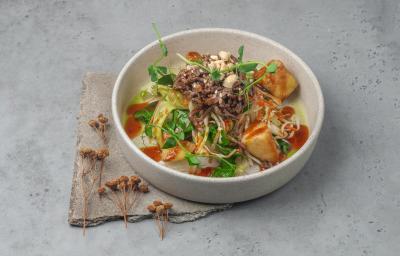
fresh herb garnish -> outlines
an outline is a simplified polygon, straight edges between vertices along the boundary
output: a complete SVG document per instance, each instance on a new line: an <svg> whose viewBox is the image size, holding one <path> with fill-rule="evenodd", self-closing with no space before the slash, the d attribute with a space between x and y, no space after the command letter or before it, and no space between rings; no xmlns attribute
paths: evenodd
<svg viewBox="0 0 400 256"><path fill-rule="evenodd" d="M173 111L173 122L175 123L176 127L179 127L182 131L186 133L188 132L192 132L193 128L193 126L189 118L189 112L190 111L186 110L177 109Z"/></svg>
<svg viewBox="0 0 400 256"><path fill-rule="evenodd" d="M160 49L161 47L162 54L165 58L168 54L168 50L161 38L161 36L155 23L152 23L153 30L154 30L157 36L159 43Z"/></svg>
<svg viewBox="0 0 400 256"><path fill-rule="evenodd" d="M285 141L281 139L277 139L277 143L279 144L280 151L284 154L286 155L289 151L290 149L290 144Z"/></svg>
<svg viewBox="0 0 400 256"><path fill-rule="evenodd" d="M157 84L162 85L173 85L176 75L171 73L171 74L164 75L160 78L157 80Z"/></svg>
<svg viewBox="0 0 400 256"><path fill-rule="evenodd" d="M178 145L185 153L185 158L191 166L195 166L200 164L200 163L196 155L187 150L181 143L180 141L184 139L185 130L187 134L192 132L193 126L188 118L188 111L184 110L173 110L173 118L168 121L164 123L164 127L161 127L153 125L148 126L154 127L158 127L171 137L167 138L162 148L165 149L174 147Z"/></svg>
<svg viewBox="0 0 400 256"><path fill-rule="evenodd" d="M145 134L149 137L152 137L152 128L149 124L154 113L154 111L152 111L145 109L144 109L137 111L134 115L134 117L138 120L139 120L145 124L145 131L144 129Z"/></svg>
<svg viewBox="0 0 400 256"><path fill-rule="evenodd" d="M168 68L164 66L159 66L160 61L168 55L168 50L164 42L162 41L161 36L159 32L155 23L152 23L152 26L155 33L156 33L159 44L161 51L161 55L152 65L148 66L148 73L152 82L163 85L172 85L176 75L170 72Z"/></svg>
<svg viewBox="0 0 400 256"><path fill-rule="evenodd" d="M248 62L246 63L242 63L238 66L238 70L243 73L246 73L252 71L257 67L258 63Z"/></svg>
<svg viewBox="0 0 400 256"><path fill-rule="evenodd" d="M162 148L165 149L171 148L176 146L177 144L176 139L174 137L170 137L168 138L167 138Z"/></svg>
<svg viewBox="0 0 400 256"><path fill-rule="evenodd" d="M210 75L212 80L215 81L219 81L221 77L221 72L219 70L215 69L213 69L212 71L211 69Z"/></svg>
<svg viewBox="0 0 400 256"><path fill-rule="evenodd" d="M241 45L238 50L238 62L241 63L242 63L244 48L244 47L245 46Z"/></svg>
<svg viewBox="0 0 400 256"><path fill-rule="evenodd" d="M213 141L217 133L218 126L215 124L213 123L209 125L208 141L210 142L214 142Z"/></svg>
<svg viewBox="0 0 400 256"><path fill-rule="evenodd" d="M230 143L229 138L228 140L227 134L225 130L223 130L222 129L220 138L220 142L219 144L223 146L228 146Z"/></svg>
<svg viewBox="0 0 400 256"><path fill-rule="evenodd" d="M267 66L267 71L270 73L275 73L277 69L277 65L274 63L272 63Z"/></svg>
<svg viewBox="0 0 400 256"><path fill-rule="evenodd" d="M150 138L153 136L152 127L148 125L146 125L145 128L144 133L145 131L146 136L148 136Z"/></svg>
<svg viewBox="0 0 400 256"><path fill-rule="evenodd" d="M144 109L137 111L134 115L134 116L136 119L141 121L145 123L145 124L149 123L154 113L154 111L152 111L145 109Z"/></svg>
<svg viewBox="0 0 400 256"><path fill-rule="evenodd" d="M185 159L187 160L189 165L192 166L196 166L200 165L200 162L196 155L192 154L193 153L186 152L185 155Z"/></svg>
<svg viewBox="0 0 400 256"><path fill-rule="evenodd" d="M234 160L230 159L227 160L222 158L220 160L220 165L214 169L214 171L212 175L214 177L232 177L235 175L236 165L235 163L234 165Z"/></svg>

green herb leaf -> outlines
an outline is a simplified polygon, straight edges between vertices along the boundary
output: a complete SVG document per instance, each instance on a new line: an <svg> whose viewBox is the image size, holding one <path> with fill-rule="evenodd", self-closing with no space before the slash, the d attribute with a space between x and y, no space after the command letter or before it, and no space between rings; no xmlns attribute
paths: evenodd
<svg viewBox="0 0 400 256"><path fill-rule="evenodd" d="M216 135L218 127L217 125L213 123L214 124L210 124L209 126L208 141L212 143Z"/></svg>
<svg viewBox="0 0 400 256"><path fill-rule="evenodd" d="M179 131L181 132L175 133L177 139L180 140L184 140L185 136L184 132L183 131Z"/></svg>
<svg viewBox="0 0 400 256"><path fill-rule="evenodd" d="M155 66L155 71L156 69L157 73L161 75L161 76L164 75L168 74L168 68L164 66Z"/></svg>
<svg viewBox="0 0 400 256"><path fill-rule="evenodd" d="M267 66L267 71L270 73L275 73L277 69L277 65L274 63L272 63Z"/></svg>
<svg viewBox="0 0 400 256"><path fill-rule="evenodd" d="M220 140L221 140L219 144L223 146L228 146L230 144L230 140L228 138L225 130L222 130Z"/></svg>
<svg viewBox="0 0 400 256"><path fill-rule="evenodd" d="M235 175L236 165L228 162L227 160L223 160L225 161L220 161L220 165L217 167L215 169L212 175L214 177L232 177Z"/></svg>
<svg viewBox="0 0 400 256"><path fill-rule="evenodd" d="M162 85L173 85L175 77L175 75L173 74L167 74L169 75L164 75L160 78L157 80L157 84Z"/></svg>
<svg viewBox="0 0 400 256"><path fill-rule="evenodd" d="M219 81L221 77L221 74L219 70L215 69L213 70L211 70L210 75L212 80L215 81Z"/></svg>
<svg viewBox="0 0 400 256"><path fill-rule="evenodd" d="M196 166L200 165L200 162L198 158L194 155L190 153L186 153L185 155L185 159L187 160L189 165L192 166Z"/></svg>
<svg viewBox="0 0 400 256"><path fill-rule="evenodd" d="M281 139L277 139L277 144L278 142L280 150L283 154L287 155L288 151L289 153L290 148L290 144L285 141Z"/></svg>
<svg viewBox="0 0 400 256"><path fill-rule="evenodd" d="M173 120L177 127L181 128L183 132L188 133L186 132L190 132L193 130L193 126L189 118L189 111L187 110L182 110L178 109L173 111Z"/></svg>
<svg viewBox="0 0 400 256"><path fill-rule="evenodd" d="M153 129L152 128L154 127L147 125L145 127L144 133L145 131L145 135L151 138L152 136L152 131Z"/></svg>
<svg viewBox="0 0 400 256"><path fill-rule="evenodd" d="M161 38L161 36L159 32L155 23L152 23L153 30L154 30L157 36L159 43L160 49L161 47L162 54L165 58L168 54L168 50Z"/></svg>
<svg viewBox="0 0 400 256"><path fill-rule="evenodd" d="M245 73L252 71L257 67L258 63L244 63L240 64L238 68L240 72Z"/></svg>
<svg viewBox="0 0 400 256"><path fill-rule="evenodd" d="M148 72L152 82L156 82L158 79L157 71L156 70L154 65L150 65L148 68Z"/></svg>
<svg viewBox="0 0 400 256"><path fill-rule="evenodd" d="M176 140L174 139L176 138L170 137L168 138L167 138L162 148L165 149L171 148L176 146L177 144Z"/></svg>
<svg viewBox="0 0 400 256"><path fill-rule="evenodd" d="M136 119L141 121L145 123L145 124L149 123L154 113L153 111L145 110L147 109L143 109L138 111L134 114L134 116Z"/></svg>
<svg viewBox="0 0 400 256"><path fill-rule="evenodd" d="M245 46L241 45L238 50L238 62L241 63L243 58L244 47Z"/></svg>

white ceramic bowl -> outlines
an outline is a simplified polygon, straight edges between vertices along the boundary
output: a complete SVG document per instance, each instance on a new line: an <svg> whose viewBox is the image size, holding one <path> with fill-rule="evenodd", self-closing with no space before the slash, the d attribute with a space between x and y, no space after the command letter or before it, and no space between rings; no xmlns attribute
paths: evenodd
<svg viewBox="0 0 400 256"><path fill-rule="evenodd" d="M209 203L229 203L250 200L267 194L281 187L296 175L302 168L311 155L317 140L322 125L324 113L324 105L323 96L318 82L315 76L308 66L296 55L280 44L267 38L255 34L237 30L214 28L183 31L163 38L169 50L169 55L162 64L170 65L179 61L175 53L185 53L192 50L205 53L213 53L224 50L236 53L241 44L245 46L245 59L269 60L274 58L282 60L286 66L296 77L300 85L297 93L304 104L310 130L310 136L304 146L291 157L278 165L264 171L243 176L228 178L214 178L195 176L180 172L160 164L147 157L139 148L134 145L126 134L121 123L122 117L129 101L139 90L142 86L149 82L147 66L160 56L160 49L156 40L139 51L129 60L120 73L116 81L112 97L112 114L121 147L127 159L139 175L158 188L178 197L194 201Z"/></svg>

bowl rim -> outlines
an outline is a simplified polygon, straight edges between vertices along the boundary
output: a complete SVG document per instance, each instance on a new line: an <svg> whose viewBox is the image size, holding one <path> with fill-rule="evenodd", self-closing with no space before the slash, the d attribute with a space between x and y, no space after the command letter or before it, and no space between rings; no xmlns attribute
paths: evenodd
<svg viewBox="0 0 400 256"><path fill-rule="evenodd" d="M289 158L275 166L263 171L239 176L222 178L198 176L178 171L165 165L160 164L149 157L140 150L131 140L124 131L121 120L119 117L117 107L117 97L121 84L122 80L130 66L142 55L147 51L159 43L158 39L148 44L131 57L119 73L114 86L112 94L112 99L111 103L113 120L117 131L129 148L147 163L157 169L161 169L169 174L185 180L189 180L194 182L217 183L225 183L247 181L259 178L263 176L268 176L285 168L294 162L303 155L306 150L315 144L321 129L324 117L325 106L322 91L319 83L315 75L310 68L298 55L279 43L273 40L255 33L245 31L236 29L224 28L198 28L178 32L162 37L162 41L167 41L176 37L180 37L191 34L210 32L231 33L259 40L272 45L288 53L290 57L300 64L312 81L313 87L317 94L317 99L318 109L317 116L314 128L306 142L300 149Z"/></svg>

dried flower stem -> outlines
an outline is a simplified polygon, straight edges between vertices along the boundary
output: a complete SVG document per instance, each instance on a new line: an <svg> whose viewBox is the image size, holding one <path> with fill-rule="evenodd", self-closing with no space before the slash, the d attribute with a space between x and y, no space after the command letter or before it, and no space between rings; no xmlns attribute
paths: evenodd
<svg viewBox="0 0 400 256"><path fill-rule="evenodd" d="M96 132L99 136L105 145L107 144L106 127L107 129L108 122L108 118L103 115L105 114L99 114L96 120L90 120L88 123L92 128L96 130Z"/></svg>
<svg viewBox="0 0 400 256"><path fill-rule="evenodd" d="M159 235L162 241L165 236L166 228L166 227L169 220L169 211L172 207L173 205L172 204L167 202L163 203L159 200L156 200L146 208L150 211L149 212L153 213L154 219L157 227L159 231Z"/></svg>
<svg viewBox="0 0 400 256"><path fill-rule="evenodd" d="M108 155L108 150L104 152L104 149L96 150L89 148L81 148L79 152L80 158L80 163L78 167L78 173L80 180L81 185L82 201L82 207L83 229L83 236L86 232L87 221L88 215L88 208L89 200L96 182L99 179L100 175L96 170L96 161L103 161Z"/></svg>
<svg viewBox="0 0 400 256"><path fill-rule="evenodd" d="M129 212L136 203L139 196L139 192L146 193L149 191L147 185L141 184L141 179L137 176L132 176L129 178L126 176L122 176L117 179L111 180L105 183L105 185L111 193L112 196L107 198L109 199L114 202L114 203L121 212L123 216L125 226L127 229L128 215ZM98 189L100 195L104 195L106 191L104 187ZM144 186L147 189L143 189ZM142 187L142 189L139 188Z"/></svg>

